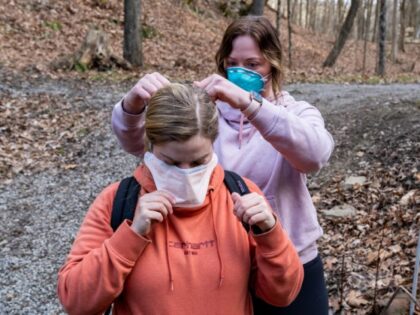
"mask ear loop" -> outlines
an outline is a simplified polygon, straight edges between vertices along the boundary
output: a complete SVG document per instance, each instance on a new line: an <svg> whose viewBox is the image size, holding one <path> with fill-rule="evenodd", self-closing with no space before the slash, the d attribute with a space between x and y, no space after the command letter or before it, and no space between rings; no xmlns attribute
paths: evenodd
<svg viewBox="0 0 420 315"><path fill-rule="evenodd" d="M259 94L263 94L261 93L266 91L266 83L271 79L272 73L270 73L264 76L261 76L264 83L264 85L262 89L259 93Z"/></svg>
<svg viewBox="0 0 420 315"><path fill-rule="evenodd" d="M262 80L264 81L265 84L269 79L271 79L272 74L270 73L265 76L262 76Z"/></svg>

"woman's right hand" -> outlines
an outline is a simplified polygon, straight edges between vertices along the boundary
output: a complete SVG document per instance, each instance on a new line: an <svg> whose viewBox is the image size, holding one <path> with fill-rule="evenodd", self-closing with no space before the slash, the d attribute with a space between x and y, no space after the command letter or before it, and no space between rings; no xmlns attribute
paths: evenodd
<svg viewBox="0 0 420 315"><path fill-rule="evenodd" d="M158 72L153 72L155 73L147 74L142 77L136 84L128 93L124 98L123 102L123 106L125 111L131 114L138 114L142 112L145 106L152 96L161 88L165 86L170 84L170 81Z"/></svg>
<svg viewBox="0 0 420 315"><path fill-rule="evenodd" d="M246 109L250 104L250 93L244 90L230 81L218 74L212 74L206 78L201 81L195 81L194 85L205 90L212 99L214 101L219 100L228 103L232 107L237 109L242 110Z"/></svg>
<svg viewBox="0 0 420 315"><path fill-rule="evenodd" d="M154 191L154 192L146 194L140 197L136 207L135 214L131 225L131 229L142 236L146 236L151 230L153 223L158 222L162 222L168 215L173 213L173 208L174 200L172 196L168 192L162 191Z"/></svg>

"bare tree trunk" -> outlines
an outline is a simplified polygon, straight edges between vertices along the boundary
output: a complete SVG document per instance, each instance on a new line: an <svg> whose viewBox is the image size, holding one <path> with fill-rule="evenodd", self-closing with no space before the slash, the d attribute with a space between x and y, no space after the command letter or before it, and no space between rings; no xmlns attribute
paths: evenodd
<svg viewBox="0 0 420 315"><path fill-rule="evenodd" d="M343 18L345 10L345 7L344 0L338 0L337 3L337 18L336 23L334 28L335 30L334 35L338 37L339 32L338 31L343 22Z"/></svg>
<svg viewBox="0 0 420 315"><path fill-rule="evenodd" d="M337 4L338 8L338 25L341 25L343 19L344 13L344 0L338 0Z"/></svg>
<svg viewBox="0 0 420 315"><path fill-rule="evenodd" d="M359 60L358 53L358 41L359 25L358 16L360 15L360 11L359 9L357 15L356 13L355 21L353 29L354 46L354 67L355 71L357 71L358 65L358 58ZM363 2L363 0L359 0L362 2Z"/></svg>
<svg viewBox="0 0 420 315"><path fill-rule="evenodd" d="M372 35L372 37L371 41L374 42L376 41L377 33L378 20L379 14L379 1L376 2L375 16L374 23L374 27Z"/></svg>
<svg viewBox="0 0 420 315"><path fill-rule="evenodd" d="M311 20L310 22L312 31L316 31L316 27L317 11L318 0L312 0Z"/></svg>
<svg viewBox="0 0 420 315"><path fill-rule="evenodd" d="M350 8L346 18L342 26L338 37L332 49L323 64L323 67L330 67L334 65L351 31L354 21L355 17L356 17L360 2L360 0L352 0Z"/></svg>
<svg viewBox="0 0 420 315"><path fill-rule="evenodd" d="M310 0L308 0L306 1L305 22L305 26L308 30L310 26L309 24L310 20L309 18L310 14L309 16L310 8Z"/></svg>
<svg viewBox="0 0 420 315"><path fill-rule="evenodd" d="M357 31L356 36L357 34L357 40L361 40L365 37L363 37L365 17L365 2L367 1L362 0L361 3L361 8L358 12L357 19Z"/></svg>
<svg viewBox="0 0 420 315"><path fill-rule="evenodd" d="M123 55L124 59L130 62L134 66L139 66L143 65L142 50L140 16L141 16L140 12L141 8L140 0L124 0L124 36Z"/></svg>
<svg viewBox="0 0 420 315"><path fill-rule="evenodd" d="M398 0L394 0L393 10L392 21L392 43L391 58L393 63L397 62L396 61L397 53L397 18L398 4Z"/></svg>
<svg viewBox="0 0 420 315"><path fill-rule="evenodd" d="M367 16L365 26L364 42L363 55L363 73L367 72L366 71L366 59L367 45L370 27L370 22L372 10L373 2L373 0L370 0L368 4L367 11Z"/></svg>
<svg viewBox="0 0 420 315"><path fill-rule="evenodd" d="M385 72L385 51L386 29L386 0L381 0L379 1L380 7L379 23L378 28L379 28L378 35L378 60L377 65L376 74L380 76L384 76Z"/></svg>
<svg viewBox="0 0 420 315"><path fill-rule="evenodd" d="M402 0L400 6L400 30L399 45L399 49L400 51L405 52L405 48L404 44L405 38L405 11L406 13L405 6L405 0Z"/></svg>
<svg viewBox="0 0 420 315"><path fill-rule="evenodd" d="M303 26L303 19L302 21L303 15L303 0L299 0L299 25L302 26Z"/></svg>
<svg viewBox="0 0 420 315"><path fill-rule="evenodd" d="M328 2L326 1L322 3L322 15L321 28L321 32L325 34L327 30L328 18L330 14L329 13L329 9Z"/></svg>
<svg viewBox="0 0 420 315"><path fill-rule="evenodd" d="M334 33L336 22L337 15L336 12L335 0L331 0L330 2L331 12L330 21L329 19L328 33L330 34Z"/></svg>
<svg viewBox="0 0 420 315"><path fill-rule="evenodd" d="M287 0L288 21L288 44L289 42L288 49L289 67L290 70L292 67L292 37L291 20L292 16L291 15L291 8L290 1L292 0Z"/></svg>
<svg viewBox="0 0 420 315"><path fill-rule="evenodd" d="M279 39L280 38L281 22L281 0L277 0L277 4L276 21L276 27L278 35Z"/></svg>
<svg viewBox="0 0 420 315"><path fill-rule="evenodd" d="M414 0L414 6L413 10L416 12L414 24L414 37L415 39L419 39L420 37L420 5L418 1L416 0Z"/></svg>
<svg viewBox="0 0 420 315"><path fill-rule="evenodd" d="M291 12L292 22L296 24L297 20L297 18L296 9L298 0L293 0L293 3Z"/></svg>
<svg viewBox="0 0 420 315"><path fill-rule="evenodd" d="M251 8L249 12L249 15L254 15L259 16L263 15L265 2L264 0L253 0Z"/></svg>
<svg viewBox="0 0 420 315"><path fill-rule="evenodd" d="M416 19L416 4L417 0L413 0L409 2L409 22L408 26L414 28Z"/></svg>

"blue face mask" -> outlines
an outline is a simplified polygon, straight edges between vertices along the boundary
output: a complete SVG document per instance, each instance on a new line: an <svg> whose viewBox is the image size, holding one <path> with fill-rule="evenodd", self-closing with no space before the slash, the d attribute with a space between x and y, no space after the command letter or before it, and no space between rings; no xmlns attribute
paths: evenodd
<svg viewBox="0 0 420 315"><path fill-rule="evenodd" d="M259 93L261 93L264 88L265 81L262 75L257 72L245 68L239 67L230 67L226 69L226 71L228 80L238 86L244 90L249 92L253 91Z"/></svg>

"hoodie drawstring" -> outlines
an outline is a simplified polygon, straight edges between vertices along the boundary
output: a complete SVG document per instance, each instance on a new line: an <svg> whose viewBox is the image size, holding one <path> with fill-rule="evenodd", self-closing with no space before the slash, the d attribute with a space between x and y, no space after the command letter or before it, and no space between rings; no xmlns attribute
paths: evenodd
<svg viewBox="0 0 420 315"><path fill-rule="evenodd" d="M224 266L222 256L220 249L220 244L215 222L215 216L213 208L214 200L213 188L209 190L210 198L210 207L212 214L212 222L216 243L220 269L219 274L219 282L218 286L219 288L223 285L224 279ZM169 276L170 286L170 290L174 292L174 281L171 264L169 245L168 238L169 240L169 225L168 220L165 220L166 243L166 250L167 264Z"/></svg>
<svg viewBox="0 0 420 315"><path fill-rule="evenodd" d="M243 136L243 128L244 120L244 116L245 115L241 114L239 130L238 137L239 145L239 149L241 149Z"/></svg>
<svg viewBox="0 0 420 315"><path fill-rule="evenodd" d="M170 253L169 248L169 240L168 242L169 236L169 231L168 220L165 220L166 241L166 253L168 269L169 274L170 286L171 291L174 291L174 282L171 265L169 254Z"/></svg>
<svg viewBox="0 0 420 315"><path fill-rule="evenodd" d="M220 246L219 239L215 223L216 222L215 220L213 206L213 198L214 198L213 194L213 190L211 188L210 193L210 206L212 214L213 226L216 242L217 247L217 251L219 262L220 268L219 279L219 283L218 287L220 288L223 284L224 278L224 266L220 249Z"/></svg>
<svg viewBox="0 0 420 315"><path fill-rule="evenodd" d="M243 115L241 115L239 128L238 139L239 145L239 149L241 149L243 139L243 135L244 131L243 129L245 116ZM257 129L252 125L251 125L247 141L246 143L249 143L255 133L256 133Z"/></svg>

